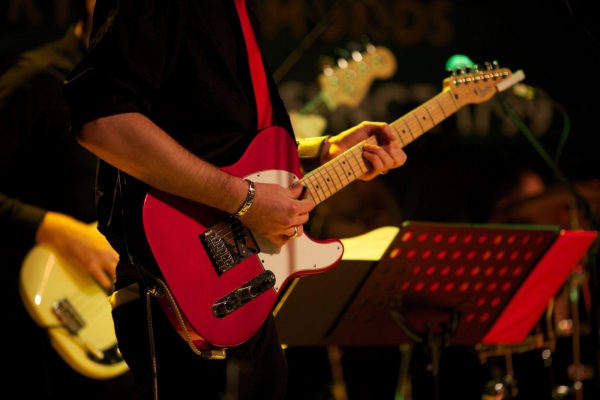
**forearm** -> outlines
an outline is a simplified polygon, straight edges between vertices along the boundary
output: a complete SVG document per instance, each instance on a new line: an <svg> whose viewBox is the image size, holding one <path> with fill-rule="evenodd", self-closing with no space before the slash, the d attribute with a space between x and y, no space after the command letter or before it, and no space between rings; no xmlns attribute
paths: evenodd
<svg viewBox="0 0 600 400"><path fill-rule="evenodd" d="M37 230L46 212L45 209L21 202L19 199L0 193L0 231L4 234L10 235L13 237L17 237L22 240L34 244Z"/></svg>
<svg viewBox="0 0 600 400"><path fill-rule="evenodd" d="M38 244L46 245L60 250L65 247L64 243L68 240L69 232L74 230L73 227L78 224L84 224L67 215L55 212L48 211L44 216L36 232L35 241Z"/></svg>
<svg viewBox="0 0 600 400"><path fill-rule="evenodd" d="M85 124L77 136L79 143L102 159L119 169L157 189L220 209L231 214L237 212L246 197L249 185L242 179L229 174L195 156L180 145L146 117L136 112L105 117Z"/></svg>

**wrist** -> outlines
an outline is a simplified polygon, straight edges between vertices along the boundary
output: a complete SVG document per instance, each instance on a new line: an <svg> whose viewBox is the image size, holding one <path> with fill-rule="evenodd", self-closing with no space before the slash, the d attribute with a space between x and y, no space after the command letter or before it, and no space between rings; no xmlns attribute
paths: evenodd
<svg viewBox="0 0 600 400"><path fill-rule="evenodd" d="M47 211L37 230L35 240L37 244L45 245L54 248L60 248L64 240L64 231L71 222L68 216L57 212Z"/></svg>
<svg viewBox="0 0 600 400"><path fill-rule="evenodd" d="M329 138L332 136L319 136L321 137L305 138L298 141L298 153L301 166L304 171L310 171L322 165L325 160L327 160L327 155L330 149Z"/></svg>
<svg viewBox="0 0 600 400"><path fill-rule="evenodd" d="M243 216L250 208L253 202L255 194L255 183L247 179L244 180L249 183L248 187L248 191L245 199L244 202L238 211L234 214L233 215L234 217L239 218Z"/></svg>

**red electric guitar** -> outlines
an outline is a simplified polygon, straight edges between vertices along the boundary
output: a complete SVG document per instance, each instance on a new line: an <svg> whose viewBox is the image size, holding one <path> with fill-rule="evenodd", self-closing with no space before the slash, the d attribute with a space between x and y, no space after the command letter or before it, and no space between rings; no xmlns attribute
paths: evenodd
<svg viewBox="0 0 600 400"><path fill-rule="evenodd" d="M316 241L305 235L289 241L284 247L278 247L265 238L251 232L238 220L218 210L152 189L147 195L143 208L143 226L150 248L162 274L166 295L160 298L161 305L182 338L201 349L226 348L238 345L249 339L260 327L272 310L284 286L294 278L327 271L340 262L344 248L338 239ZM276 183L286 187L300 180L317 204L322 202L366 172L369 168L362 156L362 142L321 167L303 176L300 170L295 142L286 131L278 127L271 127L261 131L238 162L221 170L257 182ZM453 114L463 106L487 101L496 93L507 89L524 78L522 70L515 73L488 63L488 69L457 72L444 80L442 92L414 110L390 124L401 144L405 146ZM375 145L377 138L371 137L366 141Z"/></svg>

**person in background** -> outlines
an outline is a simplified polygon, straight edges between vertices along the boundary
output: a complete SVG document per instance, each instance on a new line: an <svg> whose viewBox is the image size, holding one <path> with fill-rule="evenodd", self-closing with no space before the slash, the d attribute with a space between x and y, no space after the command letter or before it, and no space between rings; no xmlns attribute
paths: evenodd
<svg viewBox="0 0 600 400"><path fill-rule="evenodd" d="M161 272L149 252L140 220L144 199L149 191L174 195L235 217L266 243L282 247L304 233L303 227L316 203L302 185L282 186L276 183L251 182L222 170L243 158L248 147L264 130L277 127L277 141L268 142L260 152L260 162L285 154L285 138L295 139L288 114L260 54L257 6L253 0L199 1L195 2L161 1L120 2L108 0L99 2L95 12L90 51L66 79L65 91L72 115L72 130L81 144L99 157L97 210L100 228L120 255L113 299L113 317L120 349L139 382L157 397L173 398L196 393L204 399L284 399L287 378L287 363L270 313L250 339L227 349L225 359L212 359L197 354L179 334L152 293L163 288L158 281ZM389 126L383 123L366 122L337 135L296 141L301 167L307 172L372 136L376 136L378 144L362 144L362 157L368 166L359 178L369 180L390 169L400 167L406 158Z"/></svg>
<svg viewBox="0 0 600 400"><path fill-rule="evenodd" d="M141 399L146 397L129 372L107 379L93 379L78 373L67 365L51 345L47 332L34 322L25 308L19 293L20 270L25 256L34 245L42 245L50 248L62 258L91 276L109 293L112 289L118 255L105 239L92 224L96 220L94 204L94 186L97 158L69 137L70 117L62 89L65 76L85 54L90 35L92 14L95 0L81 0L81 18L71 26L61 39L23 53L5 64L0 71L0 264L7 278L4 286L9 294L4 297L6 316L5 343L12 348L10 360L1 378L4 390L19 398L60 399Z"/></svg>

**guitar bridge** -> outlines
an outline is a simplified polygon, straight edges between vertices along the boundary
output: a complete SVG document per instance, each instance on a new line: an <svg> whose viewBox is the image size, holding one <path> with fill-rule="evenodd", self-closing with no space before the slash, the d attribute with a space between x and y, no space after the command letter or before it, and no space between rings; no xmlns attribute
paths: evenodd
<svg viewBox="0 0 600 400"><path fill-rule="evenodd" d="M73 335L73 339L84 349L86 354L89 359L99 364L106 365L115 365L124 360L116 343L108 348L104 349L100 349L91 343L83 340L79 335L80 330L86 326L85 321L65 297L53 303L53 311L66 329Z"/></svg>
<svg viewBox="0 0 600 400"><path fill-rule="evenodd" d="M252 235L249 229L242 224L237 218L232 217L227 220L220 223L208 229L200 235L200 240L204 245L216 271L220 275L237 265L246 259L259 252L259 248Z"/></svg>
<svg viewBox="0 0 600 400"><path fill-rule="evenodd" d="M276 280L275 275L270 271L266 271L249 281L245 283L225 296L215 302L212 307L213 315L218 318L223 318L235 311L255 298L273 287Z"/></svg>
<svg viewBox="0 0 600 400"><path fill-rule="evenodd" d="M73 334L77 334L78 331L85 326L85 322L66 298L62 298L53 304L53 308L54 312L67 329Z"/></svg>

